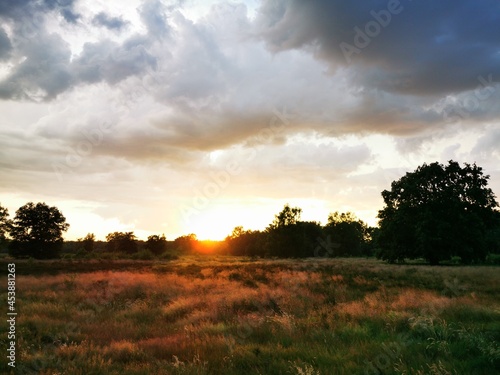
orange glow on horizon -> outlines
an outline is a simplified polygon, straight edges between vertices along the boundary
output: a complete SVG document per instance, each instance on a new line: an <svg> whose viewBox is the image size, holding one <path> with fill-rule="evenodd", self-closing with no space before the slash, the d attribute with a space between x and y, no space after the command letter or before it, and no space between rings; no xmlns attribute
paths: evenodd
<svg viewBox="0 0 500 375"><path fill-rule="evenodd" d="M195 252L203 254L212 254L217 253L223 250L224 243L223 241L203 240L199 240L196 244L194 250Z"/></svg>

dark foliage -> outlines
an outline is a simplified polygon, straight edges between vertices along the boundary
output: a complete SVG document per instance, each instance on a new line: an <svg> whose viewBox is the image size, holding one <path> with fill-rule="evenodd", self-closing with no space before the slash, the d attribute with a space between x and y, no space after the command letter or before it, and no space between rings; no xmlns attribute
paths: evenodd
<svg viewBox="0 0 500 375"><path fill-rule="evenodd" d="M331 245L332 256L359 256L366 255L366 244L370 239L370 235L368 227L363 221L359 220L351 213L340 213L336 212L328 216L328 222L324 229L326 236L334 241Z"/></svg>
<svg viewBox="0 0 500 375"><path fill-rule="evenodd" d="M167 250L167 242L166 238L164 234L160 235L152 235L148 236L148 238L145 244L145 249L149 250L152 254L157 255L159 255L163 253Z"/></svg>
<svg viewBox="0 0 500 375"><path fill-rule="evenodd" d="M236 227L231 235L226 238L226 242L229 253L233 255L259 256L266 257L296 257L300 258L309 257L358 256L367 255L370 251L370 230L363 221L357 220L352 213L335 213L330 215L328 224L323 228L318 222L300 221L301 209L297 207L293 208L286 204L283 209L275 218L265 231L257 231L245 230L241 227Z"/></svg>
<svg viewBox="0 0 500 375"><path fill-rule="evenodd" d="M464 263L484 261L492 245L495 229L498 234L498 212L494 210L498 205L492 191L487 186L489 176L484 176L481 168L475 165L466 164L462 168L457 162L451 161L446 166L436 163L421 165L416 171L408 173L399 180L392 183L390 191L384 190L382 194L386 206L378 214L380 230L377 236L379 250L378 257L393 263L409 259L423 258L432 264L451 259L452 256L459 256Z"/></svg>
<svg viewBox="0 0 500 375"><path fill-rule="evenodd" d="M62 235L69 227L64 216L56 207L50 207L44 203L39 203L35 204L30 202L18 209L12 223L10 230L10 234L12 241L9 246L9 251L12 256L17 257L32 257L38 259L46 259L58 257L62 247L63 240Z"/></svg>
<svg viewBox="0 0 500 375"><path fill-rule="evenodd" d="M174 240L174 247L176 251L183 253L189 253L193 251L197 248L198 243L197 236L194 234L187 234L189 235L184 235L179 237Z"/></svg>
<svg viewBox="0 0 500 375"><path fill-rule="evenodd" d="M90 253L94 251L95 245L95 235L92 233L88 233L84 238L78 239L78 241L81 246L81 250L82 250L86 253Z"/></svg>
<svg viewBox="0 0 500 375"><path fill-rule="evenodd" d="M106 237L107 242L106 249L109 252L120 252L128 254L132 254L138 251L137 239L133 232L112 232L114 233L109 233Z"/></svg>
<svg viewBox="0 0 500 375"><path fill-rule="evenodd" d="M11 224L8 218L9 216L8 210L0 205L0 245L4 243L6 240L6 236L7 234L10 230L10 224Z"/></svg>

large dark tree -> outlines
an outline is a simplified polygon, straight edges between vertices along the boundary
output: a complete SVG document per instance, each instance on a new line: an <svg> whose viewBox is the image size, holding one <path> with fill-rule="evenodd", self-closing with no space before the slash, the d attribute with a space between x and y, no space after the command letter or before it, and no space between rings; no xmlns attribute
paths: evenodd
<svg viewBox="0 0 500 375"><path fill-rule="evenodd" d="M63 239L62 235L69 227L64 216L56 207L50 207L44 203L39 203L35 204L30 202L18 209L12 223L10 234L12 238L9 248L11 255L17 257L32 257L38 259L45 259L57 257L62 247Z"/></svg>
<svg viewBox="0 0 500 375"><path fill-rule="evenodd" d="M482 169L476 165L464 164L463 168L457 162L449 161L448 166L439 163L425 164L392 183L390 191L386 190L382 192L385 206L378 214L380 230L377 235L379 250L378 256L390 262L402 261L406 258L410 259L423 258L434 265L453 256L459 256L464 263L483 261L488 253L490 244L488 240L498 224L497 203L492 190L487 187L489 176L483 174Z"/></svg>

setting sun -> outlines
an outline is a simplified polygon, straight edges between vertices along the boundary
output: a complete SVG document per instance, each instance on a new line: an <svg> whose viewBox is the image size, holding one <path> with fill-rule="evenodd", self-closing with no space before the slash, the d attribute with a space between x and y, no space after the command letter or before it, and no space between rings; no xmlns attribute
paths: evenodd
<svg viewBox="0 0 500 375"><path fill-rule="evenodd" d="M246 211L247 215L241 223L237 221L242 218L242 212L235 206L220 205L220 206L207 209L192 215L184 227L184 231L187 233L195 233L200 240L212 240L217 241L225 239L229 235L230 235L235 226L241 225L248 227L253 224L260 222L262 222L262 218L252 216L251 210Z"/></svg>

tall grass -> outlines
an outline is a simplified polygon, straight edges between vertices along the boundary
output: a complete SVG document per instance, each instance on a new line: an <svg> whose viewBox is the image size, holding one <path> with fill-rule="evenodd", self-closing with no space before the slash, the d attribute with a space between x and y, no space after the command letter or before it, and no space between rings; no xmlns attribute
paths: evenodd
<svg viewBox="0 0 500 375"><path fill-rule="evenodd" d="M32 274L22 269L17 281L18 299L18 373L29 374L368 374L494 374L500 372L500 326L499 273L496 267L441 267L388 265L374 260L337 259L333 260L254 260L245 258L205 257L187 257L168 262L83 262L80 271L71 264L66 271L63 262L34 262ZM0 358L0 367L7 369L5 358ZM5 292L0 302L7 307ZM6 323L2 322L2 332L6 332Z"/></svg>

